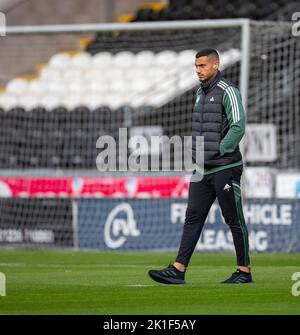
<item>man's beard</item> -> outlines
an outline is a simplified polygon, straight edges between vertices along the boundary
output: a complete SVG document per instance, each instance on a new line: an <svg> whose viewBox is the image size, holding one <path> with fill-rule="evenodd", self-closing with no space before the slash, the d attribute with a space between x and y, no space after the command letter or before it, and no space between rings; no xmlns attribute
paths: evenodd
<svg viewBox="0 0 300 335"><path fill-rule="evenodd" d="M200 79L200 81L203 87L208 86L212 80L215 76L217 74L214 74L212 75L208 78L204 80L201 81Z"/></svg>
<svg viewBox="0 0 300 335"><path fill-rule="evenodd" d="M209 84L210 80L212 77L209 78L204 80L200 80L200 83L203 84L201 85L205 87L206 86Z"/></svg>

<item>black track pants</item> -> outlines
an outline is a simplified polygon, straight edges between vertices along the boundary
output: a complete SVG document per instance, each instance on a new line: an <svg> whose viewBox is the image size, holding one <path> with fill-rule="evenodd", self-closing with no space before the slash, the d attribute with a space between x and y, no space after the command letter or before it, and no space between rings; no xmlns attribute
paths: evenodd
<svg viewBox="0 0 300 335"><path fill-rule="evenodd" d="M237 259L237 265L245 266L250 264L249 255L248 231L245 222L243 213L241 196L240 181L243 169L242 165L236 167L230 168L211 174L205 175L201 181L197 182L191 182L189 186L189 193L188 204L181 242L176 261L187 266L193 253L201 233L206 218L213 203L217 197L225 221L229 226L232 233Z"/></svg>

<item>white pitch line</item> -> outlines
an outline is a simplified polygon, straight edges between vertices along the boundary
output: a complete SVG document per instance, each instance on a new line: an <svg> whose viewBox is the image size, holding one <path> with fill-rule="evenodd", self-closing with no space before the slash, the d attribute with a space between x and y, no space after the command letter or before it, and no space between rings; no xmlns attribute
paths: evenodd
<svg viewBox="0 0 300 335"><path fill-rule="evenodd" d="M143 265L133 264L80 264L44 264L24 263L0 263L0 266L15 267L36 267L57 268L63 268L67 267L72 268L91 268L96 267L94 268L100 267L111 268L109 267L116 268L141 268L139 267L146 268L151 268L156 266Z"/></svg>
<svg viewBox="0 0 300 335"><path fill-rule="evenodd" d="M149 285L137 284L134 284L130 285L125 285L128 287L152 287L156 285Z"/></svg>

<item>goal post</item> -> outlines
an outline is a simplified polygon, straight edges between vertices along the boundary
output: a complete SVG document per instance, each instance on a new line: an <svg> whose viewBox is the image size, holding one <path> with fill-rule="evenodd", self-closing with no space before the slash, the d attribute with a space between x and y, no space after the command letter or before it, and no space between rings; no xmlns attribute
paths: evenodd
<svg viewBox="0 0 300 335"><path fill-rule="evenodd" d="M9 84L5 93L0 96L0 105L5 110L14 109L10 116L14 118L25 116L23 122L28 124L37 118L51 125L55 122L54 117L55 113L39 113L37 106L54 111L61 107L60 116L70 110L74 110L78 107L87 107L85 114L98 108L98 113L93 113L94 125L106 123L108 128L125 127L161 126L163 135L171 137L175 135L186 136L191 134L190 121L197 87L199 83L194 70L194 56L196 51L207 46L215 47L221 53L221 68L234 83L239 86L246 100L248 79L249 58L246 54L249 47L249 20L245 19L227 20L209 20L147 23L49 26L23 27L7 27L7 37L3 40L2 57L2 84ZM51 173L54 169L64 170L77 169L95 170L95 153L91 147L91 143L96 143L97 130L84 129L83 133L90 138L83 142L90 146L81 150L87 152L89 157L80 157L63 158L57 143L53 149L50 142L41 146L43 150L52 153L52 157L42 157L41 152L30 152L28 160L13 155L7 159L6 152L1 168L11 168L16 171L20 166L23 170L45 168ZM118 66L117 59L122 52L130 52L134 62L132 66ZM20 75L25 74L25 82L10 84L11 75L15 76L16 68ZM106 68L99 67L101 55L108 52L112 55ZM67 53L67 68L60 65L55 57L63 51ZM83 39L91 40L90 44L80 50L76 44ZM107 106L116 112L112 121L109 110L103 111L101 106ZM24 144L28 148L38 146L27 139ZM115 66L122 74L122 80L116 78ZM147 69L147 57L154 68L152 72ZM80 145L80 137L72 150L77 151ZM31 113L19 112L13 107L20 107ZM95 76L104 74L101 84ZM34 134L39 135L44 131L39 128ZM68 140L61 144L61 148L72 140ZM146 58L142 51L150 53ZM78 111L79 120L83 112ZM21 49L16 52L15 45ZM54 142L63 142L56 138ZM123 96L120 100L120 89Z"/></svg>
<svg viewBox="0 0 300 335"><path fill-rule="evenodd" d="M153 135L185 137L191 134L191 120L195 97L199 82L194 69L194 53L205 47L215 47L221 54L221 68L225 77L240 87L247 118L247 132L243 147L245 170L245 212L254 251L299 251L296 243L299 232L299 205L296 200L276 199L277 181L275 173L300 172L300 153L298 147L300 140L300 38L293 36L290 22L253 21L246 19L227 19L223 20L180 21L141 23L6 27L6 37L1 37L0 60L0 81L3 88L0 93L0 196L0 246L71 247L78 249L172 250L177 247L186 206L188 183L184 172L175 172L172 166L169 172L135 172L129 171L101 172L97 170L96 160L99 152L95 146L99 137L109 135L119 141L118 130L125 127L129 136L142 135L148 138ZM198 246L198 250L213 251L232 250L232 242L215 204L208 220L207 230ZM297 189L297 179L280 178L281 185L291 190ZM214 237L215 245L209 246L210 236Z"/></svg>
<svg viewBox="0 0 300 335"><path fill-rule="evenodd" d="M174 22L148 22L117 23L95 24L77 24L48 26L46 25L41 26L7 27L5 32L9 35L35 34L74 33L106 32L135 31L177 30L192 29L203 29L241 27L241 61L240 84L240 88L245 105L247 108L247 84L249 76L249 65L250 43L250 19L242 19L197 20L190 20Z"/></svg>

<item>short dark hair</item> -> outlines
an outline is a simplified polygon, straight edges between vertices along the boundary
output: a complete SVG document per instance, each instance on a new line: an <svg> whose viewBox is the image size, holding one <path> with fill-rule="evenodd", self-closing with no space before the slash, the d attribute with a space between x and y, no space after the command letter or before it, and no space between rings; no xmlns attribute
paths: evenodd
<svg viewBox="0 0 300 335"><path fill-rule="evenodd" d="M198 52L197 53L195 57L197 58L205 56L212 56L216 58L218 61L219 59L219 55L216 49L210 48L205 48Z"/></svg>

